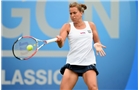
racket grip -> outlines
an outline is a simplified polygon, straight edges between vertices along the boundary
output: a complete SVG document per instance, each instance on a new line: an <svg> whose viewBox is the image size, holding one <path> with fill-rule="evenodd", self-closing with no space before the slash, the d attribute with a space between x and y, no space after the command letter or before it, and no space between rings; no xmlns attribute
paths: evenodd
<svg viewBox="0 0 140 90"><path fill-rule="evenodd" d="M47 44L53 42L57 41L57 38L54 38L47 40Z"/></svg>

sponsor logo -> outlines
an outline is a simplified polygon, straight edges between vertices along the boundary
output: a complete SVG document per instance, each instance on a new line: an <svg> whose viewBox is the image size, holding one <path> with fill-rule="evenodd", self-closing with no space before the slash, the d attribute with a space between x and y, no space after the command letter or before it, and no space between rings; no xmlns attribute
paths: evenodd
<svg viewBox="0 0 140 90"><path fill-rule="evenodd" d="M89 34L90 32L91 34L91 30L87 30Z"/></svg>
<svg viewBox="0 0 140 90"><path fill-rule="evenodd" d="M80 34L85 34L85 32L80 32Z"/></svg>

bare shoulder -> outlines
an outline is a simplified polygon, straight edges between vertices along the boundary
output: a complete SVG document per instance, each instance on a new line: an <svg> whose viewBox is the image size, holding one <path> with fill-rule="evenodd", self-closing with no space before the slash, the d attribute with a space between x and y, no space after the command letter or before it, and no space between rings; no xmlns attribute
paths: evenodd
<svg viewBox="0 0 140 90"><path fill-rule="evenodd" d="M66 29L70 28L70 24L69 23L65 23L62 28L68 28Z"/></svg>
<svg viewBox="0 0 140 90"><path fill-rule="evenodd" d="M62 27L60 31L60 35L64 34L62 35L68 35L70 30L70 24L69 23L65 23Z"/></svg>
<svg viewBox="0 0 140 90"><path fill-rule="evenodd" d="M70 29L70 24L69 23L65 23L62 27L61 31L62 30L64 30L69 31Z"/></svg>
<svg viewBox="0 0 140 90"><path fill-rule="evenodd" d="M96 28L95 24L92 22L88 22L92 30L95 30Z"/></svg>
<svg viewBox="0 0 140 90"><path fill-rule="evenodd" d="M88 22L91 27L95 27L95 24L92 22L90 21Z"/></svg>

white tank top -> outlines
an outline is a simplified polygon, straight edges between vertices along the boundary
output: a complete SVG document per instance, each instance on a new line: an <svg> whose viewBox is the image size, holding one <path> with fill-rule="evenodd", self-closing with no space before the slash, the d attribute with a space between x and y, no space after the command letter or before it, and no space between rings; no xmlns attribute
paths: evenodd
<svg viewBox="0 0 140 90"><path fill-rule="evenodd" d="M86 28L78 30L75 27L73 23L74 22L70 22L70 31L68 37L69 42L70 50L68 53L66 63L68 63L72 65L83 65L83 66L87 65L96 64L95 55L93 49L93 36L92 31L88 22L89 21L84 21L86 25Z"/></svg>

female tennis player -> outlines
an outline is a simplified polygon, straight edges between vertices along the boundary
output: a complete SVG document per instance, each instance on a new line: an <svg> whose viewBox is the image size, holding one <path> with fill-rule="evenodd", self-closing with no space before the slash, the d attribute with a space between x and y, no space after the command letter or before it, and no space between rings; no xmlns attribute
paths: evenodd
<svg viewBox="0 0 140 90"><path fill-rule="evenodd" d="M98 74L98 72L96 68L96 60L93 48L93 40L94 42L94 46L96 50L96 53L98 53L102 56L105 56L105 51L102 49L106 47L102 45L99 39L95 24L93 22L85 21L82 20L82 16L87 7L85 4L81 4L76 2L69 4L70 19L71 17L72 22L64 24L61 29L60 32L60 34L56 37L58 38L57 43L60 48L63 46L66 38L67 37L69 41L70 49L70 50L67 56L66 64L62 67L60 71L63 76L60 87L60 90L72 90L74 87L77 81L79 76L82 76L84 80L84 81L88 87L89 90L98 90L97 81L96 77Z"/></svg>

